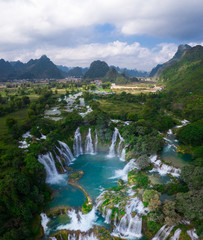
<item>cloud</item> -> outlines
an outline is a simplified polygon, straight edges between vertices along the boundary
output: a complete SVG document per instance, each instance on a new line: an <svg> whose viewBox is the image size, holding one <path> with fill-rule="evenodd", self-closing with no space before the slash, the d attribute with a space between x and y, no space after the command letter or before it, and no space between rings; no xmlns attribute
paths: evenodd
<svg viewBox="0 0 203 240"><path fill-rule="evenodd" d="M167 42L201 42L203 35L203 7L202 0L197 0L193 1L189 0L149 0L145 1L141 0L66 0L0 0L0 56L11 60L16 59L20 59L24 61L30 58L37 58L46 53L51 59L57 63L72 66L79 65L84 66L88 66L91 61L97 59L101 59L105 60L110 64L148 70L156 65L170 59L176 50L177 45ZM140 38L136 41L137 35L149 37L153 36L162 38L165 43L161 43L150 49L145 40L145 48Z"/></svg>
<svg viewBox="0 0 203 240"><path fill-rule="evenodd" d="M45 0L41 1L35 0L0 0L0 7L1 11L0 18L0 42L25 44L36 41L44 36L51 36L74 29L86 28L100 24L104 24L108 23L114 25L121 34L133 35L136 34L146 34L155 36L168 37L179 39L198 39L202 37L203 29L203 7L202 0L197 0L193 1L189 0L166 0L162 1L158 0L150 0L146 1L140 0L113 0L109 1L99 0Z"/></svg>
<svg viewBox="0 0 203 240"><path fill-rule="evenodd" d="M166 43L158 44L155 48L151 49L141 46L140 43L136 42L129 44L126 42L115 41L103 44L95 43L82 45L74 47L57 47L49 46L45 48L34 49L29 52L25 51L15 51L11 52L7 55L4 55L5 58L11 60L9 56L14 56L15 60L27 61L31 58L38 58L45 53L51 60L57 64L62 64L68 66L81 66L85 67L90 65L91 62L98 59L106 61L110 65L132 68L132 69L136 68L140 70L150 70L159 63L165 62L171 58L177 50L177 44L168 44Z"/></svg>

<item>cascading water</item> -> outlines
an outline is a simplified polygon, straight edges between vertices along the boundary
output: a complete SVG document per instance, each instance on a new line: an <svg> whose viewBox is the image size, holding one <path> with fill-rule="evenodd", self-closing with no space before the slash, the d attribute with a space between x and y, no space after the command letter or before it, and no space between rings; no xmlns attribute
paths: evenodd
<svg viewBox="0 0 203 240"><path fill-rule="evenodd" d="M180 228L176 229L177 230L173 233L175 234L169 239L172 240L178 240L180 236L181 232L181 229Z"/></svg>
<svg viewBox="0 0 203 240"><path fill-rule="evenodd" d="M55 161L51 152L46 153L48 154L43 155L39 155L38 157L38 161L44 165L46 172L47 177L46 180L47 183L53 184L61 182L63 179L62 175L58 173L58 172L55 165Z"/></svg>
<svg viewBox="0 0 203 240"><path fill-rule="evenodd" d="M115 157L116 156L116 152L115 147L116 145L119 132L117 128L115 128L112 138L112 142L110 147L108 157Z"/></svg>
<svg viewBox="0 0 203 240"><path fill-rule="evenodd" d="M78 127L75 133L74 137L74 141L73 148L74 156L78 157L79 155L83 154L82 143L82 139L80 131L80 128Z"/></svg>
<svg viewBox="0 0 203 240"><path fill-rule="evenodd" d="M97 134L96 132L95 139L95 153L97 153L97 152L98 138Z"/></svg>
<svg viewBox="0 0 203 240"><path fill-rule="evenodd" d="M116 128L115 128L112 138L111 147L110 145L108 157L111 158L116 156L116 153L117 151L117 156L121 159L119 160L125 161L125 146L122 150L122 148L124 141L124 140L120 134L118 129ZM119 142L118 147L116 152L116 148L115 150L117 142L117 141L118 137L120 141Z"/></svg>
<svg viewBox="0 0 203 240"><path fill-rule="evenodd" d="M94 154L94 150L91 134L91 130L89 127L88 133L86 137L85 146L85 153L88 154Z"/></svg>
<svg viewBox="0 0 203 240"><path fill-rule="evenodd" d="M105 223L109 224L111 221L112 210L111 209L107 209L105 219Z"/></svg>
<svg viewBox="0 0 203 240"><path fill-rule="evenodd" d="M167 238L172 230L174 226L168 226L164 225L157 233L152 240L163 240L167 239Z"/></svg>
<svg viewBox="0 0 203 240"><path fill-rule="evenodd" d="M126 150L125 152L125 147L124 147L121 153L120 159L121 161L125 161L125 156Z"/></svg>
<svg viewBox="0 0 203 240"><path fill-rule="evenodd" d="M118 135L120 139L120 140L117 150L118 157L122 156L121 155L121 146L124 141L124 140L121 136L119 132L118 131Z"/></svg>
<svg viewBox="0 0 203 240"><path fill-rule="evenodd" d="M188 230L187 233L190 237L192 239L190 240L195 240L199 239L198 235L195 233L195 229L190 229L192 230Z"/></svg>
<svg viewBox="0 0 203 240"><path fill-rule="evenodd" d="M70 217L71 221L71 222L65 225L62 225L57 228L59 230L63 230L63 229L76 231L79 230L85 232L86 232L92 228L97 218L96 211L95 207L94 206L90 212L86 214L81 214L83 213L79 211L78 213L73 209L67 212L67 215Z"/></svg>
<svg viewBox="0 0 203 240"><path fill-rule="evenodd" d="M41 218L41 226L43 227L44 233L45 234L49 233L48 232L48 226L47 225L50 220L45 213L42 213L40 214Z"/></svg>
<svg viewBox="0 0 203 240"><path fill-rule="evenodd" d="M122 237L122 236L130 238L139 238L143 235L141 234L142 226L142 218L137 215L135 215L135 217L130 216L132 215L126 214L122 217L122 218L120 222L117 226L113 233L113 235L117 236Z"/></svg>
<svg viewBox="0 0 203 240"><path fill-rule="evenodd" d="M61 148L59 148L61 149L57 148L62 156L63 156L66 161L66 166L68 166L74 159L74 157L70 149L66 143L59 141L58 141L60 145Z"/></svg>
<svg viewBox="0 0 203 240"><path fill-rule="evenodd" d="M157 159L157 155L151 155L150 158L149 158L151 162L154 166L154 168L149 172L153 172L155 171L159 172L160 175L163 175L170 174L175 177L179 177L181 170L178 168L176 168L172 166L167 165L161 162L161 160Z"/></svg>
<svg viewBox="0 0 203 240"><path fill-rule="evenodd" d="M111 177L114 178L120 178L125 181L127 181L128 173L130 171L134 169L135 168L137 168L137 166L135 162L135 159L131 159L125 166L122 170L116 170L115 172L115 176Z"/></svg>
<svg viewBox="0 0 203 240"><path fill-rule="evenodd" d="M55 155L61 166L64 172L66 172L66 169L64 167L60 157L55 153ZM59 150L58 147L57 149Z"/></svg>
<svg viewBox="0 0 203 240"><path fill-rule="evenodd" d="M138 197L134 197L135 193L130 187L128 191L129 200L127 202L121 202L115 206L119 208L121 206L125 203L125 214L121 219L117 219L117 213L112 220L114 224L114 228L112 236L113 235L119 237L136 238L134 237L138 238L142 236L141 232L142 228L142 215L146 215L149 211L149 209L144 207L143 203ZM111 223L112 211L108 206L103 206L103 208L101 208L105 200L105 195L108 194L108 191L105 191L100 194L96 201L97 202L97 206L96 204L97 209L101 211L106 223ZM112 191L109 192L112 194L116 194L116 192ZM135 213L136 211L137 215L131 213Z"/></svg>

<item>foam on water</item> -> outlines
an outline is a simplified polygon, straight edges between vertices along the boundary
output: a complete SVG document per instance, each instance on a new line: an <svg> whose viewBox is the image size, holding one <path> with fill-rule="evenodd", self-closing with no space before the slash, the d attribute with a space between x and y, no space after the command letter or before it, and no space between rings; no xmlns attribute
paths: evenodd
<svg viewBox="0 0 203 240"><path fill-rule="evenodd" d="M94 206L93 208L90 212L86 214L81 214L83 213L79 211L78 213L73 209L67 212L67 215L71 218L71 222L65 225L62 225L57 228L59 230L63 230L63 229L67 230L71 230L75 231L79 230L83 232L86 232L92 228L96 221L98 217L97 217L96 213L96 209Z"/></svg>

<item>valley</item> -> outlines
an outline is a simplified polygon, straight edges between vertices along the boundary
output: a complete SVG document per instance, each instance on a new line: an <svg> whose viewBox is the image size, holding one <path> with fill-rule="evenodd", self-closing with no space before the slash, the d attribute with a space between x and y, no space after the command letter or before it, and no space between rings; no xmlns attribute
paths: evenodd
<svg viewBox="0 0 203 240"><path fill-rule="evenodd" d="M171 62L161 71L158 82L139 82L139 78L125 76L101 61L94 61L81 80L71 81L48 79L44 82L30 79L23 83L19 81L4 83L1 88L0 103L0 137L1 166L0 181L0 235L2 240L12 239L89 240L103 239L107 240L132 239L172 240L203 239L202 224L202 145L203 139L202 116L202 46L178 50L181 57ZM41 60L32 62L33 75L39 62L52 64L44 55ZM102 79L94 83L98 78ZM184 74L183 68L187 70Z"/></svg>

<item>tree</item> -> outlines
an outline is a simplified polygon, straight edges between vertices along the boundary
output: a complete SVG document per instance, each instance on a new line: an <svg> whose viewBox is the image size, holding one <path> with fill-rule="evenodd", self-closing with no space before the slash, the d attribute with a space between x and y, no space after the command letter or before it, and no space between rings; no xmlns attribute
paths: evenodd
<svg viewBox="0 0 203 240"><path fill-rule="evenodd" d="M138 168L143 169L149 166L150 164L149 157L145 154L146 155L142 155L136 159L136 163L138 166Z"/></svg>

